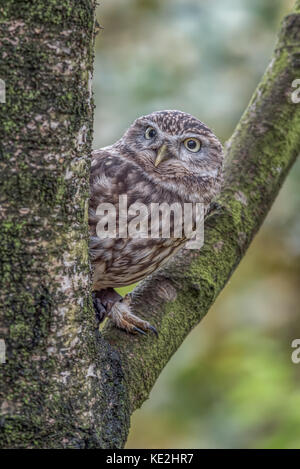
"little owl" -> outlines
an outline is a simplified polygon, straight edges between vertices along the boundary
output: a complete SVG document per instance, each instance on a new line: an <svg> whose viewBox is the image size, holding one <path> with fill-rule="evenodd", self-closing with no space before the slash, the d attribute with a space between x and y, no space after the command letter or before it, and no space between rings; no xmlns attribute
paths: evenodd
<svg viewBox="0 0 300 469"><path fill-rule="evenodd" d="M153 203L160 204L164 202L170 204L203 203L206 211L220 188L223 157L222 146L211 130L198 119L187 113L172 110L155 112L137 119L116 143L93 152L91 166L89 223L90 231L90 250L93 273L93 300L97 316L100 321L107 315L117 327L133 333L144 333L149 330L157 330L147 322L132 314L127 297L123 298L113 289L138 282L159 268L188 241L184 233L181 238L173 236L163 238L160 224L158 237L97 237L97 225L102 215L97 210L100 204L112 204L115 208L116 219L118 224L119 196L127 195L127 207L138 201L148 207ZM133 217L129 213L127 223ZM176 224L171 220L171 229Z"/></svg>

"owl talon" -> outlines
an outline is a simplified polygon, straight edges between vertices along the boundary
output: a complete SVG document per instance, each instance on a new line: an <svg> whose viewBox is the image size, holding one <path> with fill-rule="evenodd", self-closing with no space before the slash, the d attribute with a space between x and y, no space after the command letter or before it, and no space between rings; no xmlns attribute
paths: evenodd
<svg viewBox="0 0 300 469"><path fill-rule="evenodd" d="M107 313L106 309L105 308L101 302L99 298L96 297L95 293L93 293L92 296L94 309L97 323L101 323L104 319Z"/></svg>
<svg viewBox="0 0 300 469"><path fill-rule="evenodd" d="M128 304L125 296L124 301L119 301L114 304L111 309L108 315L117 328L124 330L127 332L135 334L138 333L145 335L149 330L153 331L158 336L156 329L146 321L136 316L132 313Z"/></svg>
<svg viewBox="0 0 300 469"><path fill-rule="evenodd" d="M158 338L158 334L159 335L157 330L154 326L150 325L149 324L149 328Z"/></svg>
<svg viewBox="0 0 300 469"><path fill-rule="evenodd" d="M139 328L135 326L133 328L134 333L135 332L137 332L143 335L146 335L146 332L145 332Z"/></svg>

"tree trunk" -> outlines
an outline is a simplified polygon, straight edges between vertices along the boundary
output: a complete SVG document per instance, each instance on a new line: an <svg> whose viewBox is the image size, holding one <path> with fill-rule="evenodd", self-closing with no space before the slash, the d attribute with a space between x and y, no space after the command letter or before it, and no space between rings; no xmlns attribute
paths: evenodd
<svg viewBox="0 0 300 469"><path fill-rule="evenodd" d="M0 104L1 126L1 224L0 233L1 255L1 323L0 336L6 343L6 364L0 365L1 379L1 447L78 447L102 445L101 437L102 407L98 396L101 389L92 364L96 362L100 371L99 343L95 340L93 317L89 301L89 278L87 220L89 159L91 149L93 106L91 90L93 51L94 1L56 0L48 1L38 0L34 2L5 1L1 6L1 67L0 76L6 83L6 104Z"/></svg>
<svg viewBox="0 0 300 469"><path fill-rule="evenodd" d="M0 103L0 168L1 172L0 227L1 262L0 267L1 322L0 337L6 343L6 364L0 364L1 390L0 446L12 448L121 448L126 441L131 413L145 400L162 369L190 331L206 313L238 264L269 210L299 150L300 106L291 102L292 83L300 74L299 50L300 38L300 1L296 2L294 12L285 18L271 63L227 147L225 182L217 207L205 221L205 246L199 252L184 250L165 267L141 284L134 292L134 309L159 329L159 337L130 337L108 325L100 335L95 327L89 292L89 274L87 220L89 157L91 147L93 106L91 92L95 4L93 0L38 0L31 2L2 1L0 5L1 58L0 77L6 83L6 103Z"/></svg>

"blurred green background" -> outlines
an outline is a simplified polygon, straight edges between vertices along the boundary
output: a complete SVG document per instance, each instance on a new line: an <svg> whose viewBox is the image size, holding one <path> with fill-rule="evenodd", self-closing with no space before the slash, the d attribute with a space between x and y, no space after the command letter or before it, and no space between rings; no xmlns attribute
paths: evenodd
<svg viewBox="0 0 300 469"><path fill-rule="evenodd" d="M127 448L300 448L300 366L291 362L291 340L300 337L299 293L300 221L298 216L300 205L299 185L300 167L298 162L292 170L262 228L233 277L207 316L189 336L164 370L151 393L149 400L134 414ZM293 1L283 0L113 0L103 0L96 17L104 28L97 37L94 86L96 102L94 148L115 142L136 117L160 109L179 109L192 113L209 125L224 142L229 138L268 63L281 19L293 5Z"/></svg>

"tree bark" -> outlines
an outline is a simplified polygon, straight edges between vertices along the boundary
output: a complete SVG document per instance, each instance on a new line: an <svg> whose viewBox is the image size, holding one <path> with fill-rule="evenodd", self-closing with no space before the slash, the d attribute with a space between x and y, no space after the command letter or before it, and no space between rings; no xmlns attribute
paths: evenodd
<svg viewBox="0 0 300 469"><path fill-rule="evenodd" d="M292 83L300 74L300 0L296 2L293 12L284 19L272 59L248 107L226 147L225 181L218 203L205 222L205 245L200 252L183 250L165 267L140 284L133 294L134 311L157 327L160 337L130 337L106 324L100 335L95 327L89 292L87 216L89 161L92 133L92 100L90 88L92 69L95 1L81 0L19 2L8 0L0 3L1 56L0 76L6 83L6 104L0 103L0 167L1 171L0 228L1 261L0 265L1 299L0 338L5 339L7 354L5 364L0 364L1 388L0 446L12 448L122 448L127 438L131 413L144 402L161 371L189 332L204 316L242 258L269 210L298 153L300 141L300 106L291 102Z"/></svg>

